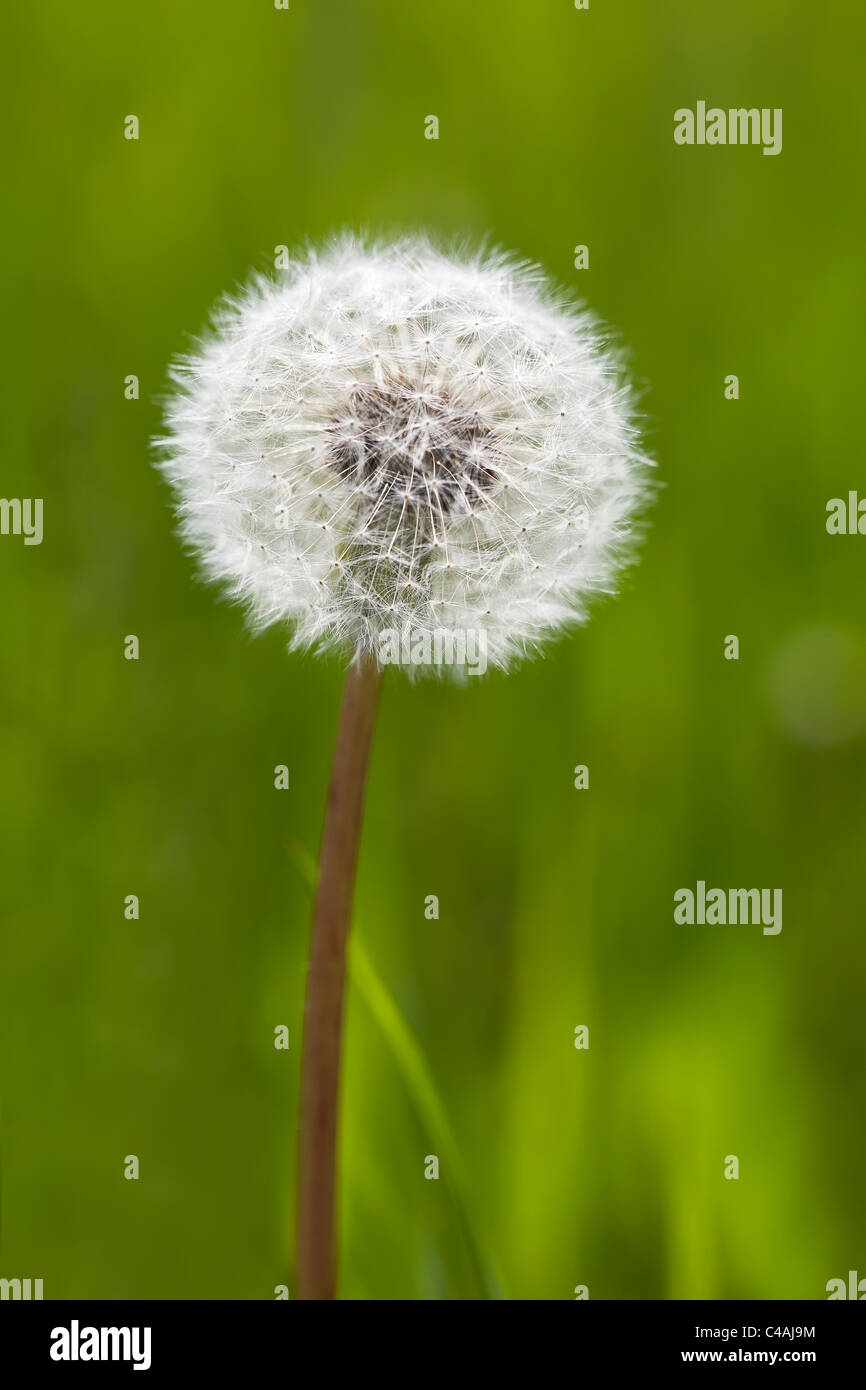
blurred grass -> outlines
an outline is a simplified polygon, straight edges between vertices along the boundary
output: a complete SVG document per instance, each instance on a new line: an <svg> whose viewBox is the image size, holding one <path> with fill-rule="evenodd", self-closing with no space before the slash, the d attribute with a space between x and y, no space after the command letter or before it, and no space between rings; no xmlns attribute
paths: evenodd
<svg viewBox="0 0 866 1390"><path fill-rule="evenodd" d="M418 1041L363 945L361 925L356 918L349 944L349 985L359 991L389 1046L422 1122L435 1149L436 1178L427 1177L427 1155L425 1159L425 1179L431 1181L445 1177L458 1205L476 1268L480 1297L499 1299L503 1296L501 1278L496 1271L496 1262L479 1233L462 1158L440 1094ZM293 862L312 893L318 877L316 861L303 846L291 840L288 849Z"/></svg>
<svg viewBox="0 0 866 1390"><path fill-rule="evenodd" d="M863 541L826 536L825 501L859 485L863 227L861 13L789 0L701 9L676 0L574 9L566 0L413 6L294 0L288 13L239 1L74 9L49 0L5 17L11 78L3 94L10 198L3 351L4 495L45 498L44 545L0 537L4 882L0 1275L44 1278L46 1296L267 1298L292 1276L292 1177L308 895L285 859L285 836L317 844L341 682L338 664L288 657L280 633L248 641L240 616L197 583L173 533L167 491L148 463L168 361L201 328L214 299L285 245L347 224L485 236L543 262L621 331L641 383L663 489L639 568L587 628L532 667L460 690L386 682L361 860L358 902L365 949L392 1001L350 1010L343 1111L343 1293L354 1298L478 1298L477 1260L453 1191L422 1176L434 1115L406 1086L406 1066L435 1084L464 1164L468 1209L496 1253L509 1297L567 1298L584 1282L593 1297L822 1297L827 1279L863 1265L863 734L821 747L800 735L817 673L789 653L814 650L810 629L830 627L863 659ZM782 935L675 928L672 891L696 881L784 887ZM672 111L703 97L724 106L784 107L784 153L674 147ZM830 732L858 699L830 672L818 686ZM740 635L740 662L721 659L725 634ZM725 1154L740 1155L740 1182L722 1180ZM122 140L123 117L140 115L140 142ZM291 766L291 791L273 790L275 764ZM140 636L140 662L122 660L125 634ZM125 1154L139 1154L141 1181L123 1181ZM141 921L124 921L123 898L140 894ZM590 766L589 791L572 789L575 763ZM423 140L424 116L440 115L440 141ZM573 270L575 244L590 245L590 270ZM727 373L740 375L741 400L723 400ZM143 398L124 401L123 378L135 372ZM289 1054L272 1047L278 1023L291 1029ZM590 1026L590 1050L573 1049L577 1024ZM438 922L422 913L429 892L441 899Z"/></svg>

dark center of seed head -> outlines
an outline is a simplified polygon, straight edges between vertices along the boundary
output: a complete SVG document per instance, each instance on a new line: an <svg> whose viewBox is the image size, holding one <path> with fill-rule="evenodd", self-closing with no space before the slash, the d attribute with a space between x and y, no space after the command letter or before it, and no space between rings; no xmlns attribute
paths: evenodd
<svg viewBox="0 0 866 1390"><path fill-rule="evenodd" d="M471 510L496 480L494 446L489 428L473 413L440 393L398 382L354 388L345 410L328 428L330 461L342 479L375 504L387 502L443 514L455 509Z"/></svg>

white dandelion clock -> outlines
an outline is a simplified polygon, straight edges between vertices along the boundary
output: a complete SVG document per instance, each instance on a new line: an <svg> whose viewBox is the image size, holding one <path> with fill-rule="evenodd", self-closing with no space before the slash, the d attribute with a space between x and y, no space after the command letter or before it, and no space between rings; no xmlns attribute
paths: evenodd
<svg viewBox="0 0 866 1390"><path fill-rule="evenodd" d="M170 403L162 466L177 491L184 533L207 573L247 605L255 626L288 623L295 644L387 661L388 648L421 653L420 670L439 670L460 645L446 639L470 632L482 634L489 664L503 668L565 626L584 620L592 595L611 589L628 548L635 515L646 491L646 464L639 453L624 376L590 316L559 303L540 271L498 255L456 259L417 239L370 247L345 238L321 253L310 252L275 279L259 279L216 314L214 336L174 371L179 390Z"/></svg>
<svg viewBox="0 0 866 1390"><path fill-rule="evenodd" d="M296 1297L327 1300L336 1297L335 1210L338 1096L346 951L369 754L384 666L397 659L414 672L466 673L470 636L487 663L504 669L562 629L584 620L592 597L615 586L647 488L647 465L639 450L627 380L591 316L562 302L540 271L500 255L448 256L419 238L369 246L346 237L320 253L309 251L275 279L260 278L217 312L211 336L176 369L160 463L176 491L183 532L206 573L246 605L254 625L288 624L295 647L337 651L349 660L325 820L313 917L302 1052L298 1184Z"/></svg>

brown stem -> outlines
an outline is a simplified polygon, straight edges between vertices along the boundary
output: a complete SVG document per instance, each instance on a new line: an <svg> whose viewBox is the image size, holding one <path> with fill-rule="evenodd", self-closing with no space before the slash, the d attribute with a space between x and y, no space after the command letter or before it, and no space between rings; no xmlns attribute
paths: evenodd
<svg viewBox="0 0 866 1390"><path fill-rule="evenodd" d="M338 1095L347 940L349 931L368 763L381 685L381 672L372 662L362 661L348 668L321 842L318 884L314 903L302 1049L298 1177L297 1246L297 1297L307 1300L330 1300L336 1297L336 1163Z"/></svg>

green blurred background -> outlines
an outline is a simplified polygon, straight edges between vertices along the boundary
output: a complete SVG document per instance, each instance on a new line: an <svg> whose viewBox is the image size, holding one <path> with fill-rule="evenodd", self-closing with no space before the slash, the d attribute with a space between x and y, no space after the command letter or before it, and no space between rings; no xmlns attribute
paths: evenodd
<svg viewBox="0 0 866 1390"><path fill-rule="evenodd" d="M340 663L287 656L281 632L250 640L239 614L198 583L174 533L167 489L149 462L168 362L204 324L213 300L288 245L350 225L487 236L542 263L616 327L630 349L663 486L639 565L586 628L529 667L457 688L387 679L357 889L359 959L348 1003L342 1146L342 1296L361 1299L570 1298L581 1283L593 1298L823 1298L828 1279L865 1269L863 848L866 692L862 538L827 536L826 500L866 485L862 461L862 17L848 4L593 0L583 13L568 0L296 1L283 13L266 0L71 5L49 0L7 18L14 75L3 96L10 169L3 346L4 495L44 497L44 544L1 537L3 694L2 1277L43 1277L46 1298L269 1298L292 1278L294 1148L309 888L296 860L317 845L341 686ZM784 931L675 926L672 893L696 882L784 889ZM784 108L784 149L675 147L673 110L707 104ZM124 636L140 637L140 661L123 660ZM140 895L140 921L124 920L124 897ZM739 635L740 661L723 659L725 635ZM573 789L575 764L589 765L590 790ZM135 113L141 140L123 140L123 117ZM425 115L439 115L440 140L424 140ZM125 1155L139 1156L140 1180L123 1179ZM725 1155L739 1156L740 1180L723 1179ZM575 245L589 245L590 269L574 270ZM123 399L129 373L140 376L141 400ZM274 1049L276 1025L290 1027L290 1051ZM728 373L740 376L740 400L723 398ZM273 789L279 763L290 766L290 790ZM430 1153L441 1157L440 1181L423 1177ZM426 895L440 897L439 921L424 919ZM590 1027L589 1051L572 1045L578 1024Z"/></svg>

